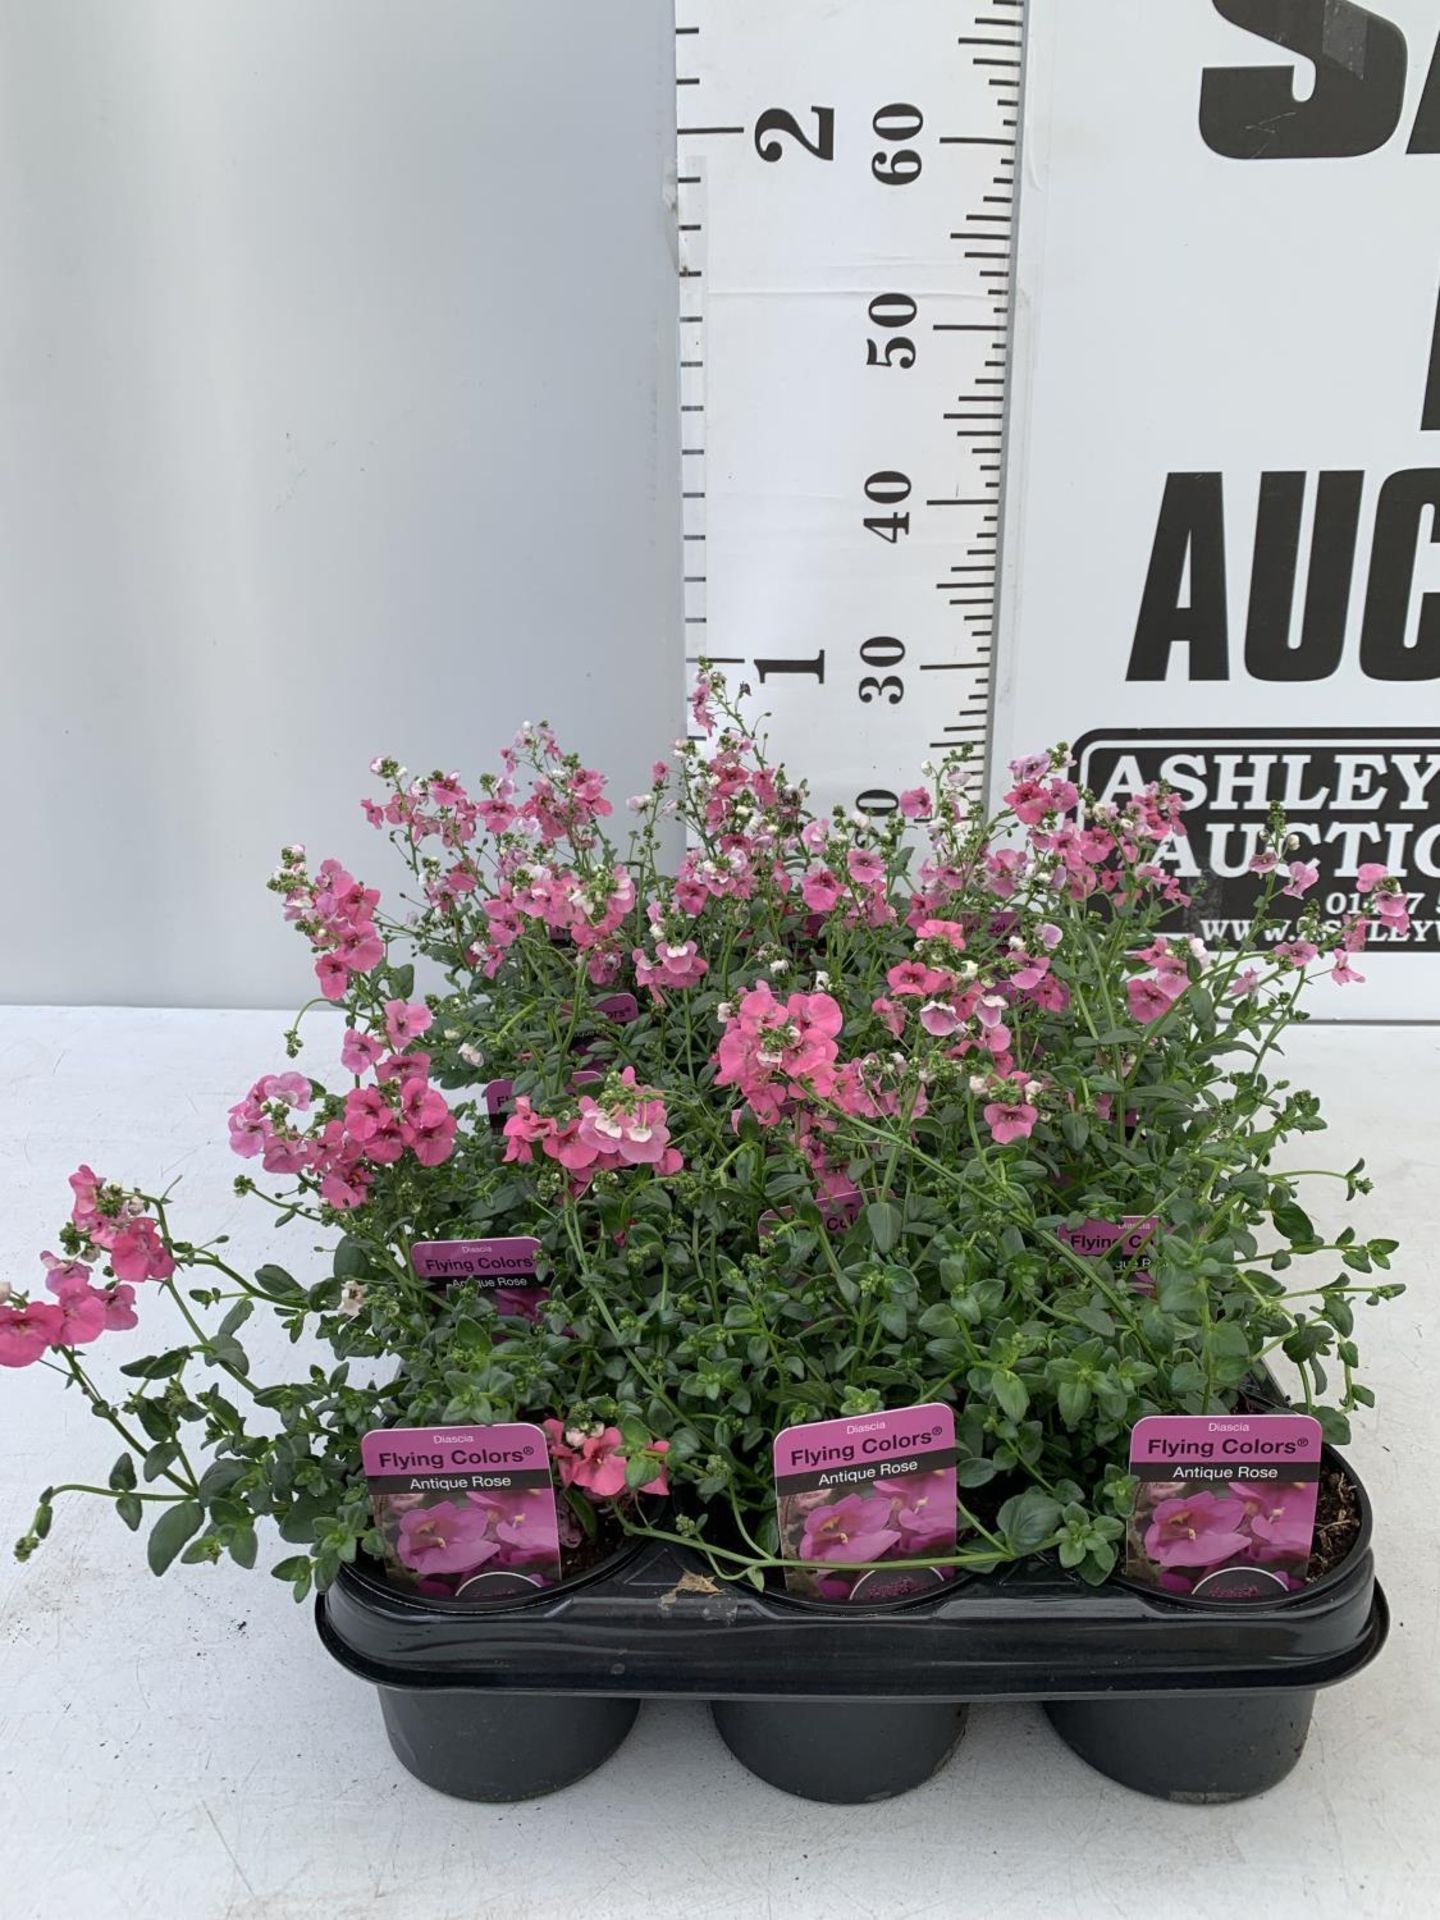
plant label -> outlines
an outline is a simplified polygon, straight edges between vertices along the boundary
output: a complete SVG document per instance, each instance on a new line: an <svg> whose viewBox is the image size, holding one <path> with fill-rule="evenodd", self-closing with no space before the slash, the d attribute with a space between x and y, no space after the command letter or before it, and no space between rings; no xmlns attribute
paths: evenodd
<svg viewBox="0 0 1440 1920"><path fill-rule="evenodd" d="M541 1428L528 1422L493 1426L379 1429L364 1435L361 1445L362 1462L388 1570L400 1580L433 1597L496 1601L519 1597L560 1579L560 1546L557 1507L546 1440Z"/></svg>
<svg viewBox="0 0 1440 1920"><path fill-rule="evenodd" d="M537 1275L541 1243L532 1236L415 1242L411 1249L411 1262L418 1279L444 1285L464 1280L489 1293L497 1311L532 1320L550 1292Z"/></svg>
<svg viewBox="0 0 1440 1920"><path fill-rule="evenodd" d="M804 1424L785 1429L772 1444L781 1554L786 1558L785 1581L790 1592L820 1600L870 1602L906 1597L943 1586L954 1571L923 1564L928 1555L952 1556L958 1535L954 1409L940 1402L916 1407ZM856 1562L912 1562L863 1570Z"/></svg>
<svg viewBox="0 0 1440 1920"><path fill-rule="evenodd" d="M826 1192L813 1196L826 1231L842 1235L854 1222L860 1212L861 1196L857 1189L846 1186L831 1192ZM757 1236L762 1243L772 1236L777 1226L793 1217L793 1208L787 1205L776 1209L767 1209L757 1220Z"/></svg>
<svg viewBox="0 0 1440 1920"><path fill-rule="evenodd" d="M513 1081L509 1079L497 1079L487 1083L484 1089L484 1103L491 1127L496 1130L503 1128L505 1121L515 1110Z"/></svg>
<svg viewBox="0 0 1440 1920"><path fill-rule="evenodd" d="M1127 1270L1134 1290L1147 1294L1155 1291L1151 1271L1153 1242L1159 1233L1158 1217L1128 1215L1118 1224L1090 1218L1077 1227L1060 1226L1056 1236L1082 1258L1111 1259L1118 1266Z"/></svg>
<svg viewBox="0 0 1440 1920"><path fill-rule="evenodd" d="M1312 1548L1321 1468L1322 1433L1318 1420L1304 1414L1149 1416L1138 1422L1131 1434L1130 1469L1139 1482L1127 1533L1126 1571L1129 1578L1165 1592L1219 1601L1266 1600L1305 1585Z"/></svg>

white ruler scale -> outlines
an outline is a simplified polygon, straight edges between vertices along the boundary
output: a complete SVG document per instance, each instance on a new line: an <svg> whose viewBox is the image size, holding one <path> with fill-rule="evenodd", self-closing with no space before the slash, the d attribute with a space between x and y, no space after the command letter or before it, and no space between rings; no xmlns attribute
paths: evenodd
<svg viewBox="0 0 1440 1920"><path fill-rule="evenodd" d="M772 750L809 781L817 804L885 814L925 761L954 746L972 747L978 793L989 724L1019 144L1024 0L677 0L677 141L686 656L713 658L769 712Z"/></svg>

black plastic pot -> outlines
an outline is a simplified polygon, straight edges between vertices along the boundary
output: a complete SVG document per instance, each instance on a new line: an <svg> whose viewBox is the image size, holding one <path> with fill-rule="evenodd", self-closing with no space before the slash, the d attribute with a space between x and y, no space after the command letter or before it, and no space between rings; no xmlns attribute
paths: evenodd
<svg viewBox="0 0 1440 1920"><path fill-rule="evenodd" d="M433 1789L468 1801L509 1802L546 1795L583 1778L609 1758L633 1727L640 1705L638 1698L515 1692L467 1679L460 1671L433 1672L426 1659L439 1645L464 1641L497 1616L546 1600L552 1605L566 1593L600 1579L634 1555L632 1549L588 1573L505 1605L434 1600L407 1592L363 1570L350 1568L317 1606L317 1626L323 1645L345 1668L375 1685L390 1746L408 1771Z"/></svg>
<svg viewBox="0 0 1440 1920"><path fill-rule="evenodd" d="M1285 1776L1301 1752L1316 1691L1358 1673L1384 1645L1389 1619L1370 1553L1370 1505L1353 1474L1363 1529L1346 1561L1310 1586L1270 1601L1219 1603L1172 1597L1116 1581L1090 1590L1048 1561L958 1581L938 1597L885 1606L815 1606L711 1579L698 1557L657 1542L578 1581L499 1609L418 1600L348 1568L317 1605L324 1644L350 1669L380 1687L392 1744L410 1770L445 1791L483 1799L521 1798L579 1779L620 1743L642 1698L708 1700L730 1749L765 1780L810 1798L852 1802L900 1792L933 1774L963 1730L965 1703L983 1700L1039 1700L1074 1751L1112 1778L1163 1799L1229 1800L1261 1791Z"/></svg>
<svg viewBox="0 0 1440 1920"><path fill-rule="evenodd" d="M728 1748L749 1770L768 1783L794 1795L816 1801L851 1804L882 1800L919 1786L936 1773L956 1747L964 1731L969 1707L958 1702L824 1701L773 1701L725 1700L712 1703L713 1718Z"/></svg>

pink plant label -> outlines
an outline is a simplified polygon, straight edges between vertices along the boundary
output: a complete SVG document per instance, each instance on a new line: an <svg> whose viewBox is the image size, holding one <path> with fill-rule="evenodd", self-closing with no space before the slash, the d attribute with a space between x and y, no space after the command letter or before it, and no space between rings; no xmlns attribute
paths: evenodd
<svg viewBox="0 0 1440 1920"><path fill-rule="evenodd" d="M639 1018L639 1005L635 995L629 992L621 992L598 1000L594 1003L596 1011L607 1019L618 1024L627 1024Z"/></svg>
<svg viewBox="0 0 1440 1920"><path fill-rule="evenodd" d="M843 1233L852 1225L860 1210L861 1196L854 1187L846 1187L835 1191L814 1196L825 1228L831 1233ZM767 1209L757 1220L757 1235L761 1242L769 1238L780 1223L793 1217L793 1207L785 1206L778 1209Z"/></svg>
<svg viewBox="0 0 1440 1920"><path fill-rule="evenodd" d="M419 1279L444 1285L464 1280L485 1291L498 1314L534 1322L549 1296L549 1287L538 1278L539 1241L531 1236L508 1237L414 1243L411 1250L411 1263Z"/></svg>
<svg viewBox="0 0 1440 1920"><path fill-rule="evenodd" d="M949 1557L955 1552L958 1520L954 1412L941 1402L911 1408L805 1424L785 1429L772 1443L778 1520L787 1589L799 1595L820 1600L868 1602L897 1599L941 1588L954 1571L924 1564L928 1556ZM883 1563L867 1571L854 1565L858 1561Z"/></svg>
<svg viewBox="0 0 1440 1920"><path fill-rule="evenodd" d="M473 1280L486 1287L524 1286L535 1281L540 1250L539 1240L531 1236L416 1242L411 1249L411 1261L417 1277L429 1281Z"/></svg>
<svg viewBox="0 0 1440 1920"><path fill-rule="evenodd" d="M1084 1258L1108 1258L1128 1269L1132 1284L1137 1291L1151 1293L1155 1289L1150 1273L1152 1261L1152 1243L1159 1233L1160 1225L1157 1216L1124 1216L1119 1224L1090 1218L1077 1227L1063 1226L1057 1229L1057 1238Z"/></svg>
<svg viewBox="0 0 1440 1920"><path fill-rule="evenodd" d="M362 1438L361 1457L388 1569L399 1580L432 1597L496 1600L513 1599L560 1579L559 1523L547 1444L542 1429L528 1422L493 1426L372 1430Z"/></svg>
<svg viewBox="0 0 1440 1920"><path fill-rule="evenodd" d="M484 1100L487 1114L493 1127L502 1126L505 1120L515 1109L513 1081L509 1079L497 1079L487 1083L484 1089Z"/></svg>
<svg viewBox="0 0 1440 1920"><path fill-rule="evenodd" d="M1312 1550L1321 1466L1322 1434L1318 1420L1303 1414L1151 1416L1141 1420L1131 1434L1130 1469L1139 1484L1127 1531L1126 1572L1131 1579L1165 1592L1219 1601L1265 1600L1305 1585Z"/></svg>

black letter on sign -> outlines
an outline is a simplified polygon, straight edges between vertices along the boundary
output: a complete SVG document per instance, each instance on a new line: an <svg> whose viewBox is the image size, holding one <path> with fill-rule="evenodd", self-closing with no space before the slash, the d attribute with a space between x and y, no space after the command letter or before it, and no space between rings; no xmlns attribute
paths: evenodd
<svg viewBox="0 0 1440 1920"><path fill-rule="evenodd" d="M1163 681L1166 677L1172 647L1188 644L1190 680L1228 680L1228 643L1223 486L1220 473L1176 473L1167 477L1126 679L1133 681ZM1189 559L1189 605L1179 604Z"/></svg>
<svg viewBox="0 0 1440 1920"><path fill-rule="evenodd" d="M1262 474L1245 650L1246 671L1257 680L1279 682L1314 681L1333 675L1341 660L1347 622L1364 476L1359 472L1322 472L1319 477L1302 627L1298 645L1289 644L1306 476L1301 473Z"/></svg>
<svg viewBox="0 0 1440 1920"><path fill-rule="evenodd" d="M1212 0L1217 11L1230 22L1316 63L1316 81L1309 100L1295 99L1292 66L1261 66L1205 69L1202 80L1199 129L1208 147L1226 157L1244 160L1349 157L1370 153L1384 145L1398 127L1403 107L1408 52L1404 36L1393 23L1351 0Z"/></svg>
<svg viewBox="0 0 1440 1920"><path fill-rule="evenodd" d="M1407 152L1412 153L1440 153L1440 40L1438 40L1422 95Z"/></svg>
<svg viewBox="0 0 1440 1920"><path fill-rule="evenodd" d="M1440 299L1437 299L1437 309L1423 404L1421 425L1422 431L1440 431Z"/></svg>
<svg viewBox="0 0 1440 1920"><path fill-rule="evenodd" d="M1404 644L1414 576L1421 515L1428 506L1431 512L1431 541L1435 541L1440 502L1440 471L1419 469L1397 472L1386 481L1378 502L1360 652L1361 671L1369 678L1386 681L1440 680L1440 594L1427 594L1422 599L1415 645Z"/></svg>

